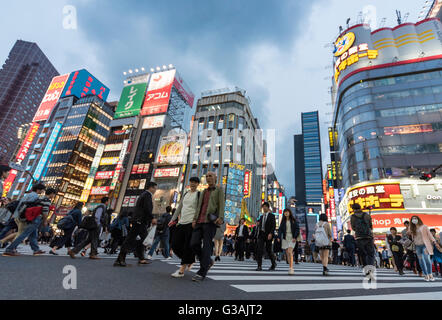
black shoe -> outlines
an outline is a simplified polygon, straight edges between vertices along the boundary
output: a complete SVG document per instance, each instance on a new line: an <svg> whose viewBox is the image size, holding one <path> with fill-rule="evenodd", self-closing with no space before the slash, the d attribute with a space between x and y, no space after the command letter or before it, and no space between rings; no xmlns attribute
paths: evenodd
<svg viewBox="0 0 442 320"><path fill-rule="evenodd" d="M49 252L49 254L55 255L59 255L57 253L52 251L51 249Z"/></svg>
<svg viewBox="0 0 442 320"><path fill-rule="evenodd" d="M119 266L120 267L126 267L127 265L124 261L116 260L113 265L115 267Z"/></svg>
<svg viewBox="0 0 442 320"><path fill-rule="evenodd" d="M295 264L299 264L299 262L295 262Z"/></svg>
<svg viewBox="0 0 442 320"><path fill-rule="evenodd" d="M276 268L276 264L272 265L268 270L269 271L274 271Z"/></svg>
<svg viewBox="0 0 442 320"><path fill-rule="evenodd" d="M256 270L257 271L262 271L262 267L260 266L258 266Z"/></svg>
<svg viewBox="0 0 442 320"><path fill-rule="evenodd" d="M323 275L326 276L328 275L329 269L325 267L323 269Z"/></svg>
<svg viewBox="0 0 442 320"><path fill-rule="evenodd" d="M192 281L196 282L200 282L204 280L206 278L198 274L196 274L196 275L192 277Z"/></svg>

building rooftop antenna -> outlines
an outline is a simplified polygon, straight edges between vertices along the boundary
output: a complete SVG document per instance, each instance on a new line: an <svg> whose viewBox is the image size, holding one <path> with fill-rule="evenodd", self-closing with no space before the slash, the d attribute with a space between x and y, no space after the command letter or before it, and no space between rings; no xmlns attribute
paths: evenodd
<svg viewBox="0 0 442 320"><path fill-rule="evenodd" d="M347 28L347 29L351 27L350 26L349 24L351 19L349 17L346 22Z"/></svg>
<svg viewBox="0 0 442 320"><path fill-rule="evenodd" d="M397 19L398 25L402 24L401 12L398 10L396 10Z"/></svg>
<svg viewBox="0 0 442 320"><path fill-rule="evenodd" d="M404 23L408 21L407 20L410 14L411 13L407 12L404 17L403 20Z"/></svg>
<svg viewBox="0 0 442 320"><path fill-rule="evenodd" d="M385 26L387 18L385 17L383 18L381 19L383 20L381 20L379 28L383 28Z"/></svg>

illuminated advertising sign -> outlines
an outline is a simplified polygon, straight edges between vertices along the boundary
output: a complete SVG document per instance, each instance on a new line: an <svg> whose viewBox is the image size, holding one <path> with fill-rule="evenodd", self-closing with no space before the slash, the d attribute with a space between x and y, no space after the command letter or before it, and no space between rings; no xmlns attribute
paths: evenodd
<svg viewBox="0 0 442 320"><path fill-rule="evenodd" d="M384 134L388 136L399 135L411 134L429 132L433 132L433 128L432 124L417 124L413 125L396 126L390 127L384 127Z"/></svg>
<svg viewBox="0 0 442 320"><path fill-rule="evenodd" d="M160 164L182 164L184 161L185 150L187 139L187 135L174 135L162 137L160 142L159 149L157 156L156 162Z"/></svg>
<svg viewBox="0 0 442 320"><path fill-rule="evenodd" d="M246 170L244 174L244 196L245 198L249 198L250 196L251 176L251 172L250 170Z"/></svg>
<svg viewBox="0 0 442 320"><path fill-rule="evenodd" d="M185 83L177 71L173 83L173 85L192 109L194 102L195 95L194 97L194 95L187 87Z"/></svg>
<svg viewBox="0 0 442 320"><path fill-rule="evenodd" d="M100 164L101 165L113 165L118 163L119 159L119 157L105 157L101 159Z"/></svg>
<svg viewBox="0 0 442 320"><path fill-rule="evenodd" d="M107 87L86 70L82 69L71 73L68 80L61 97L64 97L72 95L78 97L76 98L81 98L87 95L94 95L98 96L101 100L106 101L110 91L108 87Z"/></svg>
<svg viewBox="0 0 442 320"><path fill-rule="evenodd" d="M113 177L114 173L114 171L100 171L96 173L95 179L111 179Z"/></svg>
<svg viewBox="0 0 442 320"><path fill-rule="evenodd" d="M15 179L18 172L18 171L13 169L11 170L10 171L8 177L4 182L3 188L3 192L2 197L6 197Z"/></svg>
<svg viewBox="0 0 442 320"><path fill-rule="evenodd" d="M80 199L81 202L86 202L88 199L94 180L96 174L99 166L101 157L104 151L104 144L99 144L96 151L94 158L92 162L89 174L84 186L83 185L83 190Z"/></svg>
<svg viewBox="0 0 442 320"><path fill-rule="evenodd" d="M62 124L58 122L56 122L48 141L37 166L34 173L34 178L35 180L39 180L44 169L47 161L50 155L61 130Z"/></svg>
<svg viewBox="0 0 442 320"><path fill-rule="evenodd" d="M373 227L375 229L384 229L384 228L388 229L392 227L399 228L403 228L404 221L409 221L413 215L418 215L421 219L425 225L426 225L430 228L438 227L442 227L442 215L432 214L421 214L390 213L386 214L373 214L371 215Z"/></svg>
<svg viewBox="0 0 442 320"><path fill-rule="evenodd" d="M104 151L104 152L113 151L119 151L121 150L123 145L122 143L117 143L119 144L109 144L105 146Z"/></svg>
<svg viewBox="0 0 442 320"><path fill-rule="evenodd" d="M352 46L355 41L355 34L352 32L350 32L337 39L336 43L335 44L334 54L336 57L340 56L345 52Z"/></svg>
<svg viewBox="0 0 442 320"><path fill-rule="evenodd" d="M167 112L172 88L176 70L169 70L162 72L156 73L152 75L141 111L141 115L145 116L148 115L153 115Z"/></svg>
<svg viewBox="0 0 442 320"><path fill-rule="evenodd" d="M123 141L122 149L121 149L117 165L115 170L115 174L113 177L111 184L111 190L114 190L116 186L118 179L123 168L123 162L126 155L127 150L129 145L130 140L128 139L127 139Z"/></svg>
<svg viewBox="0 0 442 320"><path fill-rule="evenodd" d="M364 211L372 207L371 211L388 210L405 210L404 203L404 199L400 189L400 183L395 183L385 184L380 183L376 183L350 189L347 193L347 209L350 214L354 213L351 207L354 203L358 203Z"/></svg>
<svg viewBox="0 0 442 320"><path fill-rule="evenodd" d="M134 116L139 115L147 87L147 82L145 83L139 83L124 87L116 110L114 118L115 119Z"/></svg>
<svg viewBox="0 0 442 320"><path fill-rule="evenodd" d="M166 116L164 115L160 115L158 116L153 116L144 118L143 122L142 129L147 129L160 128L164 126L164 124Z"/></svg>
<svg viewBox="0 0 442 320"><path fill-rule="evenodd" d="M177 177L179 176L180 168L178 167L176 168L161 168L155 169L154 176L154 178L164 178L173 177Z"/></svg>
<svg viewBox="0 0 442 320"><path fill-rule="evenodd" d="M91 191L90 192L91 195L107 195L109 193L110 189L110 187L109 186L106 186L102 187L92 187Z"/></svg>
<svg viewBox="0 0 442 320"><path fill-rule="evenodd" d="M144 163L146 164L134 164L132 167L131 174L147 174L149 171L150 164L148 163Z"/></svg>
<svg viewBox="0 0 442 320"><path fill-rule="evenodd" d="M53 108L59 99L66 84L69 74L65 74L67 75L57 76L53 78L37 111L34 117L33 122L44 121L48 119L51 113Z"/></svg>
<svg viewBox="0 0 442 320"><path fill-rule="evenodd" d="M22 145L17 154L16 159L17 164L21 164L22 162L25 158L38 131L40 125L37 123L32 123L31 127L28 132L22 144Z"/></svg>

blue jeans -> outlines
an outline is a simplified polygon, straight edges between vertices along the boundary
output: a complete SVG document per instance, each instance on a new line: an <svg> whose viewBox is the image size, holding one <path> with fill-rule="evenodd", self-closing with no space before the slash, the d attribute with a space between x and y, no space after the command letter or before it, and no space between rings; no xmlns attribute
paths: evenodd
<svg viewBox="0 0 442 320"><path fill-rule="evenodd" d="M38 229L42 221L42 217L40 216L36 218L27 226L21 235L16 238L6 249L5 251L8 252L13 252L18 246L21 243L27 238L29 239L29 242L32 250L35 252L40 250L38 244Z"/></svg>
<svg viewBox="0 0 442 320"><path fill-rule="evenodd" d="M160 241L162 242L163 248L163 256L166 258L168 258L170 254L168 253L170 252L169 245L169 234L166 234L162 235L157 235L155 238L151 248L149 252L148 251L148 255L153 256L153 254Z"/></svg>
<svg viewBox="0 0 442 320"><path fill-rule="evenodd" d="M418 257L420 265L422 269L424 275L428 275L432 274L432 263L429 254L425 254L426 245L416 245L416 253Z"/></svg>

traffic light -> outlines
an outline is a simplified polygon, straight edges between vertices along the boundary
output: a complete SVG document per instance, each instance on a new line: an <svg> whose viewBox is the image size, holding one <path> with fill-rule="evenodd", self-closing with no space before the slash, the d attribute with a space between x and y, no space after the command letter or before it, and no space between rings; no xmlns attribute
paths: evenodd
<svg viewBox="0 0 442 320"><path fill-rule="evenodd" d="M433 178L434 178L435 174L433 173L422 173L422 175L420 177L421 180L425 180L427 182Z"/></svg>

